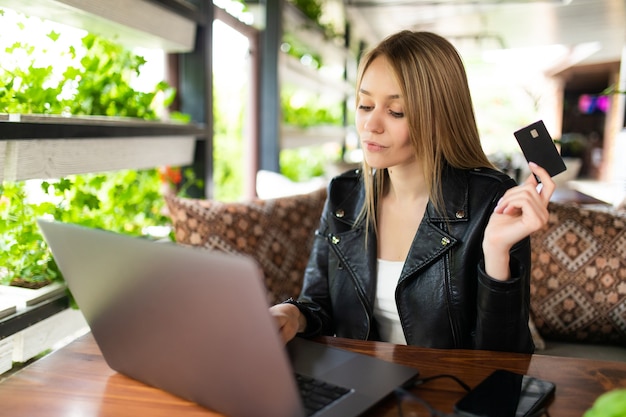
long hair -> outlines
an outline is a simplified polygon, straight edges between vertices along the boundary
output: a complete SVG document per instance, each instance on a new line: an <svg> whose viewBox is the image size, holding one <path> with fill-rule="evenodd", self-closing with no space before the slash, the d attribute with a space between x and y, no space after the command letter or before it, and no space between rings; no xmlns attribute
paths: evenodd
<svg viewBox="0 0 626 417"><path fill-rule="evenodd" d="M358 95L364 73L376 57L385 57L400 87L405 104L404 113L408 120L409 138L429 189L429 198L436 210L443 213L445 205L442 196L441 175L446 165L462 169L492 167L481 146L465 69L460 55L451 43L441 36L428 32L416 32L405 30L390 36L364 55L359 64L356 90ZM359 217L365 219L376 231L375 210L377 202L382 195L388 177L386 169L374 170L363 160L363 179L365 184L366 202Z"/></svg>

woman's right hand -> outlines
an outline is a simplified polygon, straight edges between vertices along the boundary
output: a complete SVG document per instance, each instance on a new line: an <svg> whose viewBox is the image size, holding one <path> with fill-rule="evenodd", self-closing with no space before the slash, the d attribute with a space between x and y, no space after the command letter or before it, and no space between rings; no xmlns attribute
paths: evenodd
<svg viewBox="0 0 626 417"><path fill-rule="evenodd" d="M306 320L304 316L295 305L287 303L272 305L269 309L270 313L275 319L279 328L280 336L285 344L295 337L297 333L305 330L306 326Z"/></svg>

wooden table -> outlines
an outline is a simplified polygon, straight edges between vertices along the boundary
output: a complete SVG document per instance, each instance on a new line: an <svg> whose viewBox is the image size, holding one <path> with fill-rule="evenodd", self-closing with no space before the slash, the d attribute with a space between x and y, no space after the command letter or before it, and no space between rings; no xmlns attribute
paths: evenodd
<svg viewBox="0 0 626 417"><path fill-rule="evenodd" d="M92 336L88 333L65 347L37 361L0 383L0 414L10 416L47 417L74 417L115 416L152 417L191 416L214 417L219 415L199 406L116 373L107 366ZM501 368L542 378L556 383L556 394L548 409L550 417L562 417L581 416L601 393L619 387L626 387L626 363L556 357L467 350L440 350L334 338L319 338L320 342L419 368L423 378L439 374L453 374L471 386L475 386L494 369ZM453 380L437 379L412 389L413 393L440 411L451 412L454 403L463 396L463 390ZM367 413L367 417L398 416L395 398L387 398ZM423 407L408 402L402 407L406 416L423 416L428 415Z"/></svg>

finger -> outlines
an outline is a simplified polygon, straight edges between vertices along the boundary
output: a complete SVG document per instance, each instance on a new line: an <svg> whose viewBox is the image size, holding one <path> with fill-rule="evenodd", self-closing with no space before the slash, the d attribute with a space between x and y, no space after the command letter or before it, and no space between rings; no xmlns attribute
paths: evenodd
<svg viewBox="0 0 626 417"><path fill-rule="evenodd" d="M536 175L540 180L542 185L539 193L544 203L547 204L556 188L556 185L552 179L550 175L546 170L535 163L530 161L529 166L534 175Z"/></svg>
<svg viewBox="0 0 626 417"><path fill-rule="evenodd" d="M288 343L290 339L290 336L286 329L284 327L280 329L280 336L283 343Z"/></svg>
<svg viewBox="0 0 626 417"><path fill-rule="evenodd" d="M288 339L288 329L287 324L288 324L286 320L282 319L283 320L277 320L278 324L278 331L281 338L285 343Z"/></svg>
<svg viewBox="0 0 626 417"><path fill-rule="evenodd" d="M525 211L531 210L534 212L545 210L546 205L540 195L532 185L533 184L533 180L529 178L523 185L508 190L498 203L495 210L496 213L507 214L514 214L518 215Z"/></svg>
<svg viewBox="0 0 626 417"><path fill-rule="evenodd" d="M280 331L280 335L282 340L285 344L295 337L297 331L294 327L289 325L287 322L285 326L281 327Z"/></svg>
<svg viewBox="0 0 626 417"><path fill-rule="evenodd" d="M530 185L536 188L539 183L538 179L538 175L535 174L533 170L533 165L538 168L543 169L534 163L530 162L529 166L531 169L531 173L527 178L522 185ZM540 176L539 179L541 178Z"/></svg>
<svg viewBox="0 0 626 417"><path fill-rule="evenodd" d="M511 213L510 209L506 210L512 206L519 206L519 203L512 203L515 201L521 199L539 199L539 197L536 188L538 183L532 173L521 185L508 189L498 202L494 211L498 213L502 213L505 211Z"/></svg>

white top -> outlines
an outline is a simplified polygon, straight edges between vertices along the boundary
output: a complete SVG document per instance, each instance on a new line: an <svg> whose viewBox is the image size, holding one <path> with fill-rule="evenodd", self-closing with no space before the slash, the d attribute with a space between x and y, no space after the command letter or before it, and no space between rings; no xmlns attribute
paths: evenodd
<svg viewBox="0 0 626 417"><path fill-rule="evenodd" d="M396 344L406 344L406 340L403 332L395 299L395 292L397 284L403 268L404 262L400 261L389 261L378 258L377 283L376 297L374 308L374 316L378 324L380 336L383 341L390 342Z"/></svg>

